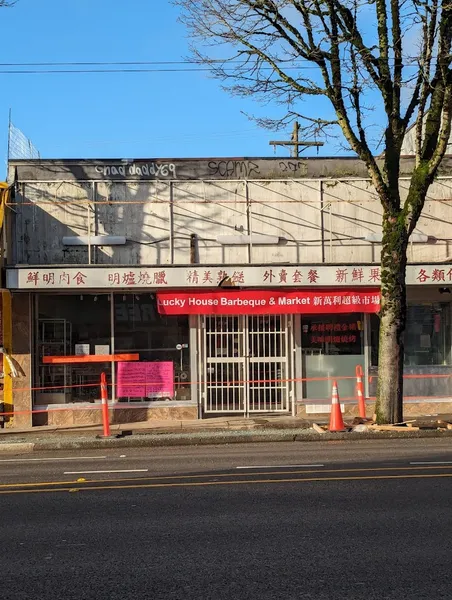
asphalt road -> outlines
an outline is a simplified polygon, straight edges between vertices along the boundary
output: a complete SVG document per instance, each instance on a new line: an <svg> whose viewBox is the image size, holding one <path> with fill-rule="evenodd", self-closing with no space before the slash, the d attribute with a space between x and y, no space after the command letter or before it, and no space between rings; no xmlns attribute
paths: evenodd
<svg viewBox="0 0 452 600"><path fill-rule="evenodd" d="M226 447L129 450L124 457L113 453L33 455L0 457L1 564L1 597L5 599L178 599L265 599L270 598L327 600L450 598L452 454L447 440L388 440L381 442L310 444L260 444Z"/></svg>
<svg viewBox="0 0 452 600"><path fill-rule="evenodd" d="M213 446L186 446L146 448L130 448L106 450L85 450L39 453L35 452L22 454L0 453L0 485L18 482L33 482L75 480L80 476L93 479L94 474L87 471L105 471L100 474L102 479L116 478L118 474L107 471L131 471L128 476L141 478L143 469L150 475L168 475L228 471L237 467L255 466L276 467L288 465L320 464L341 466L353 463L372 464L408 465L411 461L452 461L452 438L435 438L431 439L340 441L237 444Z"/></svg>

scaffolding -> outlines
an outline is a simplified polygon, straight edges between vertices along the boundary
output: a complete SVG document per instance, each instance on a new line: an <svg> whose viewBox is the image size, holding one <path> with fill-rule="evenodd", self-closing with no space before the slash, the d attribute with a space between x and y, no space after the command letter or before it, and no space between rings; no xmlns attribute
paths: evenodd
<svg viewBox="0 0 452 600"><path fill-rule="evenodd" d="M20 159L40 159L41 157L39 152L29 138L27 138L23 132L13 124L10 116L9 120L8 135L8 165L11 160Z"/></svg>

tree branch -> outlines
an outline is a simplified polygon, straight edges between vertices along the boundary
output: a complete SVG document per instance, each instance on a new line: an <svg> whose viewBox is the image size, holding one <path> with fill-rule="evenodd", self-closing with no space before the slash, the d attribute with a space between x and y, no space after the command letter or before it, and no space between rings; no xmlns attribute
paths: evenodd
<svg viewBox="0 0 452 600"><path fill-rule="evenodd" d="M359 135L359 140L353 130L347 110L345 106L342 91L342 63L339 50L339 32L334 0L325 0L329 10L329 17L331 25L330 46L332 81L332 89L327 88L327 94L331 101L336 111L338 117L338 121L345 136L352 148L365 163L374 184L378 192L384 206L391 207L391 199L379 168L368 146L361 121L361 114L358 100L358 109L357 116Z"/></svg>
<svg viewBox="0 0 452 600"><path fill-rule="evenodd" d="M359 54L367 71L375 85L380 88L381 82L380 74L378 72L379 63L377 57L374 56L370 49L365 43L357 25L356 20L351 10L344 3L339 0L335 2L336 15L340 15L342 30L347 41L355 47Z"/></svg>
<svg viewBox="0 0 452 600"><path fill-rule="evenodd" d="M400 120L401 108L401 93L403 70L403 57L402 36L401 25L400 4L399 0L391 0L392 41L393 41L394 64L393 71L393 112L394 124L397 123L397 133L399 133L401 124Z"/></svg>
<svg viewBox="0 0 452 600"><path fill-rule="evenodd" d="M415 125L415 143L416 165L419 165L421 160L424 120L427 102L432 92L432 85L430 80L431 66L435 42L438 14L438 0L432 0L432 4L430 8L426 6L423 18L423 44L421 52L421 56L418 79L416 86L419 94L419 104L418 113Z"/></svg>
<svg viewBox="0 0 452 600"><path fill-rule="evenodd" d="M420 154L420 164L433 160L434 165L437 161L438 139L440 134L440 130L444 130L445 120L449 113L444 112L444 108L447 104L449 89L452 84L450 67L452 59L451 53L452 37L452 3L448 0L442 0L441 5L441 15L439 26L437 58L435 74L432 81L432 88L430 106L426 117L425 124L424 140Z"/></svg>

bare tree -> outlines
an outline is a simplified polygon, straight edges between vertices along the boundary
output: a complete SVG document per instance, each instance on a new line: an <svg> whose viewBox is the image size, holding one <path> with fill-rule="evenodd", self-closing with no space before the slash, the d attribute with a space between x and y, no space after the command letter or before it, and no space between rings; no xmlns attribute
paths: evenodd
<svg viewBox="0 0 452 600"><path fill-rule="evenodd" d="M306 131L325 135L342 134L350 147L365 164L383 208L383 234L381 260L381 294L379 364L376 413L379 423L393 423L402 419L403 395L403 337L406 315L406 291L405 278L408 242L421 214L427 193L446 151L451 130L452 90L451 50L452 30L452 0L173 0L182 10L182 19L188 27L193 43L193 60L210 66L214 75L222 80L233 94L243 97L251 96L282 107L279 119L258 119L261 125L276 128L284 126L293 119L303 120ZM399 189L399 180L402 144L408 127L415 122L416 155L407 197L402 200ZM382 159L376 158L372 120L382 124ZM306 110L300 112L303 101Z"/></svg>

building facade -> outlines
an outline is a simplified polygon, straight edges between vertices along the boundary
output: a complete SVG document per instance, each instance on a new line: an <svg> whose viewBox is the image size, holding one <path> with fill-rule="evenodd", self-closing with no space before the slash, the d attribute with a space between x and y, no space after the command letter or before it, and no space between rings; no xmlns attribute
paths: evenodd
<svg viewBox="0 0 452 600"><path fill-rule="evenodd" d="M12 161L8 179L14 190L7 209L6 286L11 295L13 329L11 355L15 367L10 401L16 413L10 425L91 423L99 421L99 380L102 370L107 374L113 418L118 422L165 418L199 418L225 414L248 415L262 413L315 414L327 411L332 377L338 378L340 395L346 411L355 410L355 368L362 365L370 412L378 370L378 318L380 277L381 207L362 164L357 159L273 159L121 160L46 160ZM452 178L448 176L452 159L446 156L441 173L430 190L424 213L411 240L407 277L409 302L405 366L406 410L425 412L425 403L438 412L451 410L452 343L451 320L452 260ZM405 158L400 182L402 197L408 187L412 159Z"/></svg>

